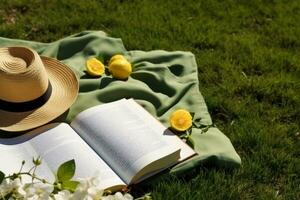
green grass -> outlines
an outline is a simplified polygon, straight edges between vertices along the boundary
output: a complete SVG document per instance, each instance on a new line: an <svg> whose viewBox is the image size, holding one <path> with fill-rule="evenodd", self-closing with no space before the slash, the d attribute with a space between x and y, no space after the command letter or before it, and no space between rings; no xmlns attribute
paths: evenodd
<svg viewBox="0 0 300 200"><path fill-rule="evenodd" d="M249 1L245 0L236 1L232 0L223 1L171 0L160 1L148 0L91 1L77 0L54 1L56 0L32 1L0 0L0 36L48 42L85 30L103 30L111 36L122 38L127 50L150 50L157 49L190 51L195 54L199 68L200 90L204 96L213 119L216 124L231 140L242 159L243 164L239 169L228 171L212 168L201 168L183 177L165 177L157 184L136 187L132 192L137 195L151 191L154 199L295 199L300 199L300 42L300 1L258 0Z"/></svg>

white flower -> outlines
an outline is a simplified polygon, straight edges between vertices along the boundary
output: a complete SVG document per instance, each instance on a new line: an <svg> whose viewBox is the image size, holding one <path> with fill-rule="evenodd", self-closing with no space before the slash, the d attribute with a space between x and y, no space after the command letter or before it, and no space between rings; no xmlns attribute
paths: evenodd
<svg viewBox="0 0 300 200"><path fill-rule="evenodd" d="M23 186L20 179L16 178L18 179L11 180L7 179L3 180L3 181L0 186L0 196L1 198L5 196L10 193L14 193L19 197L23 195L19 193L22 193L22 186Z"/></svg>
<svg viewBox="0 0 300 200"><path fill-rule="evenodd" d="M88 179L80 180L80 182L75 191L71 199L74 200L100 200L102 197L104 190L99 187L100 183L100 181L99 176Z"/></svg>
<svg viewBox="0 0 300 200"><path fill-rule="evenodd" d="M6 179L4 180L3 181L0 186L0 196L3 197L9 193L10 193L12 189L10 183L9 185L9 181Z"/></svg>
<svg viewBox="0 0 300 200"><path fill-rule="evenodd" d="M103 196L104 191L100 186L100 180L98 176L92 178L79 180L80 181L74 193L67 190L63 190L58 192L57 194L53 194L54 186L51 184L39 182L35 183L30 183L22 184L21 180L17 178L13 180L5 179L0 185L0 200L5 198L4 197L9 194L9 200L19 199L26 200L133 200L133 197L129 194L124 194L124 195L120 192L118 192L113 195Z"/></svg>
<svg viewBox="0 0 300 200"><path fill-rule="evenodd" d="M125 195L123 196L125 200L133 200L134 199L133 196L128 193L125 193L127 194L123 194Z"/></svg>
<svg viewBox="0 0 300 200"><path fill-rule="evenodd" d="M67 200L71 199L72 195L70 192L71 191L66 190L62 190L64 191L61 191L54 195L54 199L57 200Z"/></svg>
<svg viewBox="0 0 300 200"><path fill-rule="evenodd" d="M23 188L26 194L24 199L29 200L47 200L51 199L50 196L50 195L53 191L54 188L53 185L49 184L41 183L28 183L30 184L25 184L25 186Z"/></svg>
<svg viewBox="0 0 300 200"><path fill-rule="evenodd" d="M127 193L123 195L121 192L117 192L113 195L109 195L102 198L102 200L133 200L133 197L129 194Z"/></svg>

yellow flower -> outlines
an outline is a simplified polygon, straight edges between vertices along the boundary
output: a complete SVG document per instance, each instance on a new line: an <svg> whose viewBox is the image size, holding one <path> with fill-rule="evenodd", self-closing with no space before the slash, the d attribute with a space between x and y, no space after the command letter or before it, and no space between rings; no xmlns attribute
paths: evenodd
<svg viewBox="0 0 300 200"><path fill-rule="evenodd" d="M102 62L95 58L91 58L87 60L86 65L86 69L88 74L92 76L100 76L104 73L105 69L105 68Z"/></svg>
<svg viewBox="0 0 300 200"><path fill-rule="evenodd" d="M185 131L189 129L192 125L192 117L190 113L187 110L183 109L179 109L177 110L171 114L170 120L170 124L172 128L178 131Z"/></svg>

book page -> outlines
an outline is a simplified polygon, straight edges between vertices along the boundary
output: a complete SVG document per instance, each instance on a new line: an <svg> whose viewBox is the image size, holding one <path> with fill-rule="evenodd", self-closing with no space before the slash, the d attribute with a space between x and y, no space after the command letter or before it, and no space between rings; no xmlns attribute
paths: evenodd
<svg viewBox="0 0 300 200"><path fill-rule="evenodd" d="M156 119L151 115L141 106L135 101L132 99L128 99L130 100L127 100L130 105L130 109L138 114L144 121L146 123L150 126L156 131L153 132L163 136L163 140L169 144L177 147L181 149L179 162L180 162L196 154L196 152L189 146L184 142L181 139L168 129L167 130L161 122L157 123L159 119Z"/></svg>
<svg viewBox="0 0 300 200"><path fill-rule="evenodd" d="M0 139L0 171L1 171L7 176L19 172L20 169L22 164L22 161L25 161L25 165L23 167L23 171L28 171L33 166L34 166L32 162L33 157L37 159L38 155L39 155L31 145L27 143L22 143L18 144L14 139ZM52 180L54 180L54 177L48 165L43 163L43 165L39 166L37 170L36 171L37 176L39 176L51 181ZM30 182L31 178L28 176L24 176L23 179L24 182Z"/></svg>
<svg viewBox="0 0 300 200"><path fill-rule="evenodd" d="M76 164L76 169L74 179L82 178L86 178L98 175L101 177L101 186L103 189L118 185L126 185L107 165L78 135L68 124L62 123L60 124L52 124L33 131L20 138L14 138L15 144L12 144L16 150L13 156L18 155L20 146L24 146L33 151L27 151L25 155L20 155L21 159L26 159L30 163L33 154L38 155L42 158L42 166L46 165L50 174L52 175L52 180L54 180L53 174L61 164L69 160L74 159ZM4 151L0 154L5 154Z"/></svg>
<svg viewBox="0 0 300 200"><path fill-rule="evenodd" d="M79 114L71 124L74 130L82 136L91 146L128 185L134 176L142 169L151 163L155 161L179 151L179 148L170 145L165 141L161 139L161 135L157 134L152 134L155 130L141 119L135 112L132 112L128 105L127 100L123 99L115 102L102 105L91 108Z"/></svg>

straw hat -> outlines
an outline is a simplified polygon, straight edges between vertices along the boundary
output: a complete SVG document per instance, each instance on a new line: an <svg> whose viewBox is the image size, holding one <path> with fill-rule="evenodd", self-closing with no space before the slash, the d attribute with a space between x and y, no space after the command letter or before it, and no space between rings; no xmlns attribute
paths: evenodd
<svg viewBox="0 0 300 200"><path fill-rule="evenodd" d="M72 70L56 59L40 56L34 50L23 47L10 47L6 48L0 48L0 130L11 131L11 132L28 130L45 124L56 118L67 110L76 99L78 92L78 82L76 77Z"/></svg>

